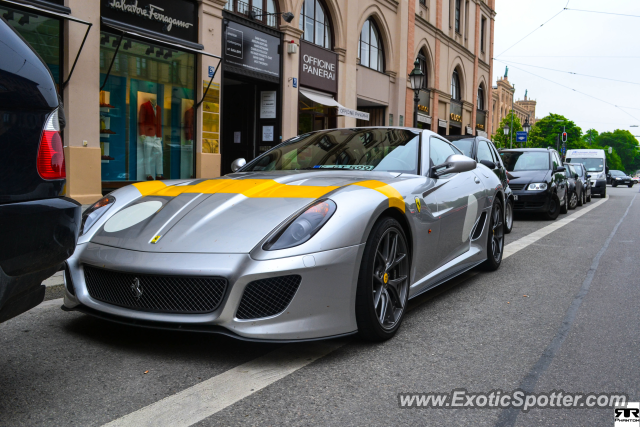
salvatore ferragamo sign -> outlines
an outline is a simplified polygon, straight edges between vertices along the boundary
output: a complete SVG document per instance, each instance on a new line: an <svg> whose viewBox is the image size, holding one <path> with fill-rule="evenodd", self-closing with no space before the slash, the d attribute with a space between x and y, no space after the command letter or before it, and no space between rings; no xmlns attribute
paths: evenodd
<svg viewBox="0 0 640 427"><path fill-rule="evenodd" d="M338 54L303 41L300 42L300 60L299 77L300 85L306 87L316 89L334 94L337 93L338 81Z"/></svg>
<svg viewBox="0 0 640 427"><path fill-rule="evenodd" d="M197 43L197 10L195 2L191 0L102 0L101 12L104 17L152 31L158 32L192 41Z"/></svg>

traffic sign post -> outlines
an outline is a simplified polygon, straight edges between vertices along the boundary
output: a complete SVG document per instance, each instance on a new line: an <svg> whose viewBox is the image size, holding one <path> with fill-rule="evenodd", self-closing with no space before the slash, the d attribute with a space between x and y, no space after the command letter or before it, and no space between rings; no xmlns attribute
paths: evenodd
<svg viewBox="0 0 640 427"><path fill-rule="evenodd" d="M527 142L528 140L528 136L527 132L522 131L518 131L517 133L516 131L516 138L518 142Z"/></svg>

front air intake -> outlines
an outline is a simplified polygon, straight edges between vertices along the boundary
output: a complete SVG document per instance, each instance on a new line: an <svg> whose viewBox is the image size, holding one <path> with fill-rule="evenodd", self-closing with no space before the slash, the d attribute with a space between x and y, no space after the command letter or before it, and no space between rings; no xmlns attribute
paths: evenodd
<svg viewBox="0 0 640 427"><path fill-rule="evenodd" d="M289 275L259 280L251 282L245 288L244 293L237 311L236 318L242 320L256 319L274 316L284 311L293 298L302 280L301 276L297 275Z"/></svg>

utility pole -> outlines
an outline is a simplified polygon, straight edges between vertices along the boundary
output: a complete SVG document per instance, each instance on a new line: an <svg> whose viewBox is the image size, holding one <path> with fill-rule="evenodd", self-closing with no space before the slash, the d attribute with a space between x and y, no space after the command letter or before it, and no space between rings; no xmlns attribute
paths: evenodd
<svg viewBox="0 0 640 427"><path fill-rule="evenodd" d="M513 122L514 108L513 110L514 102L515 88L515 84L513 84L512 100L511 119L510 138L510 147L512 150L513 140Z"/></svg>

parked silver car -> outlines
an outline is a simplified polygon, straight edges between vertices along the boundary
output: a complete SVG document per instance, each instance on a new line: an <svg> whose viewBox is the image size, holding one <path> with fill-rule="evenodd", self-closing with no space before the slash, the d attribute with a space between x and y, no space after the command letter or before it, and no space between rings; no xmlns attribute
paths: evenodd
<svg viewBox="0 0 640 427"><path fill-rule="evenodd" d="M289 341L329 338L359 332L365 339L382 340L392 337L401 324L408 300L478 265L492 271L500 267L504 242L503 224L505 195L499 179L490 169L461 154L457 148L433 132L404 128L379 127L327 130L302 135L286 141L227 176L214 179L139 182L111 193L85 212L77 250L67 264L64 310L76 310L117 322L149 327L221 333L248 340Z"/></svg>

